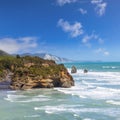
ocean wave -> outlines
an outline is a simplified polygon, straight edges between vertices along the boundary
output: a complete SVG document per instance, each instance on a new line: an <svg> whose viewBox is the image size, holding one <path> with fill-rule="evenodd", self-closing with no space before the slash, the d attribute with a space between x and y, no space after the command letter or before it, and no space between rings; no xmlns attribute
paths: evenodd
<svg viewBox="0 0 120 120"><path fill-rule="evenodd" d="M93 120L95 119L87 118L82 119L85 120Z"/></svg>
<svg viewBox="0 0 120 120"><path fill-rule="evenodd" d="M90 77L101 78L99 77L103 78L107 78L105 79L110 78L120 79L120 72L103 72L101 71L102 72L98 71L94 72L96 71L90 71L86 74L84 73L82 69L78 69L77 72L78 73L71 74L70 71L72 70L68 69L69 73L74 77L78 77L76 78L81 77Z"/></svg>
<svg viewBox="0 0 120 120"><path fill-rule="evenodd" d="M111 104L116 105L120 105L120 101L108 100L105 102Z"/></svg>
<svg viewBox="0 0 120 120"><path fill-rule="evenodd" d="M7 93L16 93L18 91L11 90L13 91L9 90L11 91L7 91Z"/></svg>
<svg viewBox="0 0 120 120"><path fill-rule="evenodd" d="M75 86L74 86L71 88L66 89L62 88L56 88L58 89L54 88L57 90L64 93L65 94L77 95L78 96L82 99L86 98L99 99L109 99L113 98L117 99L118 98L120 99L119 93L120 95L120 89L118 85L120 85L120 72L91 72L91 71L86 74L85 75L81 69L78 69L77 73L73 74L71 74L73 77L75 81ZM113 86L117 86L118 87L113 87ZM69 70L70 72L70 69Z"/></svg>
<svg viewBox="0 0 120 120"><path fill-rule="evenodd" d="M51 100L51 99L42 95L41 95L30 97L22 95L14 95L8 94L6 98L3 98L6 100L12 102L26 103L35 102L40 102L47 101Z"/></svg>
<svg viewBox="0 0 120 120"><path fill-rule="evenodd" d="M55 114L66 113L64 112L68 113L72 113L74 115L78 115L79 114L80 115L82 113L99 113L100 114L101 113L105 115L109 115L108 114L112 116L120 115L119 114L119 112L114 108L87 108L83 107L85 108L76 107L78 106L74 107L69 105L58 105L56 106L48 106L38 107L34 107L34 110L37 111L45 111L45 113L50 114ZM114 114L113 112L114 110Z"/></svg>
<svg viewBox="0 0 120 120"><path fill-rule="evenodd" d="M77 95L78 96L82 99L88 98L95 99L109 99L113 98L117 99L120 98L119 94L120 96L120 89L105 88L103 87L94 87L90 88L89 86L84 86L80 85L82 86L75 86L71 88L68 89L62 88L55 89L59 91L59 92L63 92L65 94Z"/></svg>
<svg viewBox="0 0 120 120"><path fill-rule="evenodd" d="M119 68L119 66L102 66L103 69L114 69Z"/></svg>
<svg viewBox="0 0 120 120"><path fill-rule="evenodd" d="M36 118L41 116L39 115L32 115L28 116L24 116L24 118Z"/></svg>
<svg viewBox="0 0 120 120"><path fill-rule="evenodd" d="M83 80L90 80L88 81L92 83L93 81L93 80L97 83L108 83L113 84L111 83L116 84L120 84L120 72L89 72L86 74L80 72L79 74L79 72L77 73L73 75L72 75L75 81L76 84L77 82L77 84Z"/></svg>

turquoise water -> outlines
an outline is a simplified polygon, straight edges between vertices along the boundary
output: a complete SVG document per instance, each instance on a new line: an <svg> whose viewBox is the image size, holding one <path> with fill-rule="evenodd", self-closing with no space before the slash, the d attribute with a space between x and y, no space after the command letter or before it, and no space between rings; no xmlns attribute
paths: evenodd
<svg viewBox="0 0 120 120"><path fill-rule="evenodd" d="M65 65L70 73L72 65L76 66L78 70L77 73L73 74L72 75L75 81L75 85L71 88L65 88L43 89L39 89L23 91L0 91L0 120L120 120L120 63L106 63L100 62L102 63L69 63L65 64ZM89 72L86 74L82 73L84 69L88 69Z"/></svg>

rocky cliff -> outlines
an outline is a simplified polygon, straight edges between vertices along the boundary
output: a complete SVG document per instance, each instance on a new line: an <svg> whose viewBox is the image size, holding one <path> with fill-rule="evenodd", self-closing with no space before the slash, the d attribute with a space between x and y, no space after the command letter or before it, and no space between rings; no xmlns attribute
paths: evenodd
<svg viewBox="0 0 120 120"><path fill-rule="evenodd" d="M0 59L1 76L4 76L4 71L8 71L13 73L13 75L11 77L11 81L10 88L13 89L17 90L18 89L22 90L36 88L46 88L59 87L63 87L67 88L73 86L74 84L73 78L72 77L68 72L66 68L65 68L63 64L57 65L54 61L50 60L44 60L38 57L33 57L27 56L23 57L17 56L16 58L14 57L13 59L13 57L5 59ZM3 72L3 75L2 74Z"/></svg>
<svg viewBox="0 0 120 120"><path fill-rule="evenodd" d="M33 54L29 53L25 53L20 55L21 56L29 56L27 55L32 56L37 56L46 60L53 60L58 63L65 62L71 62L72 60L65 58L58 57L58 56L47 53L35 53Z"/></svg>

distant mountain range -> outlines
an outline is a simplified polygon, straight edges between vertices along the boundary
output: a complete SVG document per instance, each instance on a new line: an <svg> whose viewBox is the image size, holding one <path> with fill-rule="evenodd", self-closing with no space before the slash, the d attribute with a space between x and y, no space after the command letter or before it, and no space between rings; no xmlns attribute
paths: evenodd
<svg viewBox="0 0 120 120"><path fill-rule="evenodd" d="M54 60L56 62L71 62L72 60L66 58L62 58L51 54L45 53L34 53L36 54L29 53L25 53L20 55L21 56L37 56L44 59L49 60Z"/></svg>
<svg viewBox="0 0 120 120"><path fill-rule="evenodd" d="M71 62L72 60L66 58L62 58L51 54L45 53L34 53L36 54L28 53L23 53L25 54L20 54L20 56L37 56L44 59L49 60L54 60L56 62ZM0 50L0 56L16 56L16 54L13 54L11 55L6 52L2 50Z"/></svg>
<svg viewBox="0 0 120 120"><path fill-rule="evenodd" d="M0 50L0 56L8 56L11 55L6 52L2 50Z"/></svg>

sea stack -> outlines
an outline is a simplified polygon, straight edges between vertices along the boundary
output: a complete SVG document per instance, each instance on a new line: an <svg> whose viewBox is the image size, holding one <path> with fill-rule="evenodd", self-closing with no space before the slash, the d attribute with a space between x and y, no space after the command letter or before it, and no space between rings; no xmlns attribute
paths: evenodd
<svg viewBox="0 0 120 120"><path fill-rule="evenodd" d="M88 70L86 69L84 69L84 73L88 73Z"/></svg>
<svg viewBox="0 0 120 120"><path fill-rule="evenodd" d="M72 66L71 71L71 73L76 73L77 72L77 68L74 66Z"/></svg>

